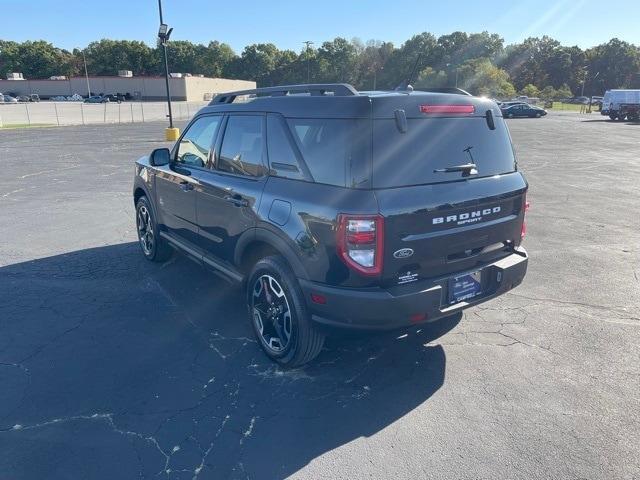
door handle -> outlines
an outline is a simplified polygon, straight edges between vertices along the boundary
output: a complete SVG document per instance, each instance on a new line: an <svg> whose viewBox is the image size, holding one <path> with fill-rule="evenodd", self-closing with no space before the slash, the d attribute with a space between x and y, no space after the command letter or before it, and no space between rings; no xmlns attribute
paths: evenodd
<svg viewBox="0 0 640 480"><path fill-rule="evenodd" d="M187 181L182 181L181 180L180 185L181 190L185 192L192 191L194 188L193 184Z"/></svg>
<svg viewBox="0 0 640 480"><path fill-rule="evenodd" d="M231 195L226 195L224 198L227 202L231 203L236 206L241 207L245 207L249 206L249 202L240 195L238 194L235 194Z"/></svg>

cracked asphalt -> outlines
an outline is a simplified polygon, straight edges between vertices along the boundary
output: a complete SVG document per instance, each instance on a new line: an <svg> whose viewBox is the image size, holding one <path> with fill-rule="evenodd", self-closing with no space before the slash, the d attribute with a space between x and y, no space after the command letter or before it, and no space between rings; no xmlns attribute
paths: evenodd
<svg viewBox="0 0 640 480"><path fill-rule="evenodd" d="M162 144L163 124L0 130L0 479L368 479L372 478L497 479L640 479L640 234L637 203L640 190L640 125L604 121L600 116L552 113L544 119L508 121L521 166L530 184L527 247L531 256L525 283L512 292L453 319L394 334L333 337L315 362L303 369L283 372L264 358L252 336L238 291L178 254L161 266L144 261L136 245L131 187L134 159Z"/></svg>

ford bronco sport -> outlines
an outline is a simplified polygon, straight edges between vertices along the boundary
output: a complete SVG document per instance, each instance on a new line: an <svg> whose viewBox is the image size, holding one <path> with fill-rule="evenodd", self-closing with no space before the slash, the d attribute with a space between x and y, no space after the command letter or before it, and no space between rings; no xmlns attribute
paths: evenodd
<svg viewBox="0 0 640 480"><path fill-rule="evenodd" d="M315 84L264 88L220 94L195 115L172 150L159 148L136 162L134 189L137 229L142 251L147 260L164 261L174 248L245 288L248 316L260 345L269 357L286 367L307 363L319 353L330 326L360 329L391 329L436 320L498 296L520 284L526 272L528 257L520 244L524 234L527 182L518 171L510 136L497 104L468 94L413 91L359 92L347 84Z"/></svg>

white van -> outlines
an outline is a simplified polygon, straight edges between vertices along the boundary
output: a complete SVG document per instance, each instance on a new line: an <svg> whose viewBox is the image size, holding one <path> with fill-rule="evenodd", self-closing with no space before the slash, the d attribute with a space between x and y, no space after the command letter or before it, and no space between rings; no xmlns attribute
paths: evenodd
<svg viewBox="0 0 640 480"><path fill-rule="evenodd" d="M636 105L640 108L640 89L633 90L629 89L615 89L606 91L602 103L602 107L601 114L604 115L609 116L613 119L618 117L620 112L620 105Z"/></svg>

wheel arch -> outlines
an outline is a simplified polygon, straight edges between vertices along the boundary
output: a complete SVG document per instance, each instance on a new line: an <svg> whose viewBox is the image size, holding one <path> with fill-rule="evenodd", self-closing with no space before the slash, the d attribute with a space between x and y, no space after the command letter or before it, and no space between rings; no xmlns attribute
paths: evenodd
<svg viewBox="0 0 640 480"><path fill-rule="evenodd" d="M134 209L137 204L138 200L142 197L146 197L151 209L154 216L156 222L160 223L160 219L156 210L156 206L152 196L148 190L144 182L136 180L133 189L133 193Z"/></svg>
<svg viewBox="0 0 640 480"><path fill-rule="evenodd" d="M287 241L277 234L269 230L262 228L255 228L244 233L239 239L237 243L234 255L234 264L247 276L250 269L258 259L271 255L280 255L284 257L297 277L304 279L308 279L308 274L293 247Z"/></svg>

